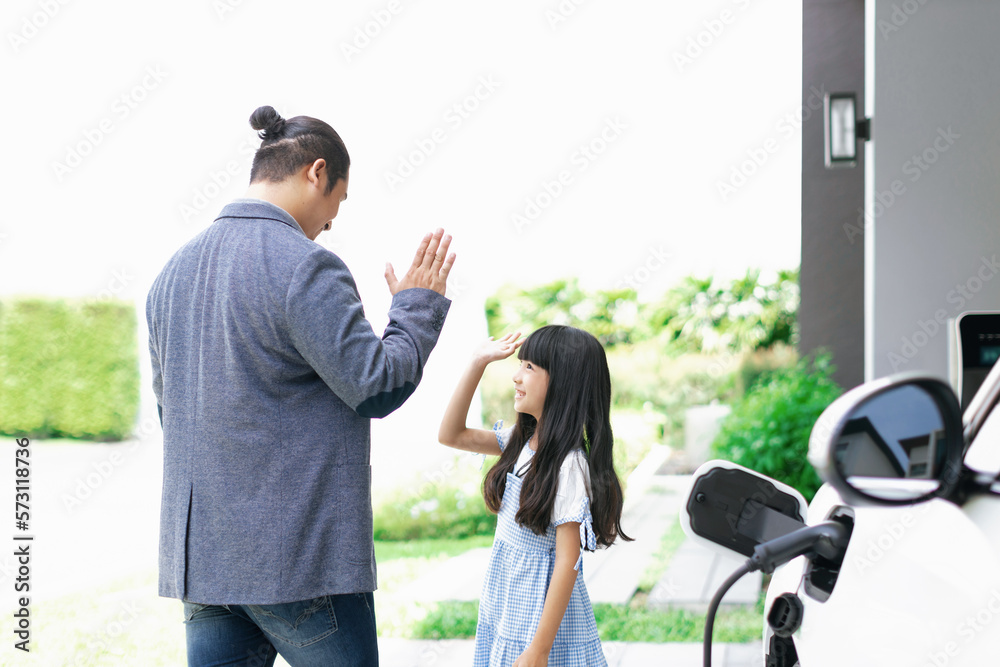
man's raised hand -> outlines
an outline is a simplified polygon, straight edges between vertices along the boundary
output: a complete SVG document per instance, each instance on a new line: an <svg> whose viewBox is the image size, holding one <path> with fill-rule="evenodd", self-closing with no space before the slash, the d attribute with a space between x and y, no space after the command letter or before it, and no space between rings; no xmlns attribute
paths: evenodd
<svg viewBox="0 0 1000 667"><path fill-rule="evenodd" d="M456 257L455 253L447 254L453 237L444 234L443 229L439 228L435 232L426 234L420 243L413 261L407 272L401 279L397 279L391 263L386 264L385 276L390 292L393 296L403 290L413 288L423 288L432 290L445 296L447 279Z"/></svg>

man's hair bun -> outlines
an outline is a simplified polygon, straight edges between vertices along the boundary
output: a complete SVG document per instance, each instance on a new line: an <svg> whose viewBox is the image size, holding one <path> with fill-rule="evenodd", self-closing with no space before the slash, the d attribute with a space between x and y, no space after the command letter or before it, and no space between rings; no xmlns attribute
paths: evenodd
<svg viewBox="0 0 1000 667"><path fill-rule="evenodd" d="M272 106L261 106L254 111L250 118L250 124L253 129L258 131L259 138L264 141L273 140L280 137L285 126L286 122Z"/></svg>

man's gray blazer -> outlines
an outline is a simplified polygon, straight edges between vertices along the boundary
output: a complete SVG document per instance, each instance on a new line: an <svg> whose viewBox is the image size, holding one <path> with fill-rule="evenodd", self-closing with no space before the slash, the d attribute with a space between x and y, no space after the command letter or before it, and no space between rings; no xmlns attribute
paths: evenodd
<svg viewBox="0 0 1000 667"><path fill-rule="evenodd" d="M164 433L164 465L160 544L159 594L205 604L272 604L375 589L370 472L370 419L389 415L413 393L443 324L451 301L428 289L407 289L393 296L388 326L380 340L366 320L354 280L344 263L334 254L309 239L288 212L268 202L244 198L226 206L216 221L171 258L152 286L146 303L153 382Z"/></svg>

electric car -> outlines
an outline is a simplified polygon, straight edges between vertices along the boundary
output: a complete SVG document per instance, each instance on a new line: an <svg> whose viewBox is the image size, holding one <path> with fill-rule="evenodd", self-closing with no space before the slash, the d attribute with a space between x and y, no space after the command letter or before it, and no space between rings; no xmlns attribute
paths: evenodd
<svg viewBox="0 0 1000 667"><path fill-rule="evenodd" d="M842 395L821 415L810 436L809 459L825 482L808 506L800 493L782 483L726 461L710 461L696 471L680 520L687 534L710 548L744 556L747 561L719 590L710 608L706 631L705 665L709 665L713 613L726 589L748 570L773 572L766 594L762 665L769 667L842 667L849 666L980 667L1000 661L1000 482L1000 364L996 364L963 414L951 386L939 379L923 374L900 374L866 383Z"/></svg>

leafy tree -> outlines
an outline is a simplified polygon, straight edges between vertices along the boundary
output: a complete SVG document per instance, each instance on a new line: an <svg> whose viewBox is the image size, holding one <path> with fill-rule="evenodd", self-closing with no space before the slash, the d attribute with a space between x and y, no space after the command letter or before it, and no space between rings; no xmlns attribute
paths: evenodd
<svg viewBox="0 0 1000 667"><path fill-rule="evenodd" d="M491 336L498 337L516 328L527 333L548 324L562 324L586 330L596 336L606 348L635 341L635 329L639 311L636 292L630 289L602 290L589 294L580 288L576 278L556 281L526 290L508 286L502 288L494 295L488 298L485 305L488 329Z"/></svg>
<svg viewBox="0 0 1000 667"><path fill-rule="evenodd" d="M666 293L657 304L640 304L633 289L600 290L590 293L581 289L576 279L559 280L526 290L507 285L486 300L486 313L490 335L499 336L516 328L528 332L548 324L564 324L590 331L607 347L633 344L652 338L661 338L671 353L702 352L743 352L768 349L780 343L794 345L797 339L798 270L780 271L775 281L763 284L758 270L748 270L745 276L724 286L713 279L690 276Z"/></svg>
<svg viewBox="0 0 1000 667"><path fill-rule="evenodd" d="M774 283L761 284L759 270L748 270L744 277L734 280L726 287L721 286L712 278L687 277L676 287L668 291L659 303L649 308L649 325L654 333L664 337L670 349L675 353L728 351L739 352L770 348L779 343L794 344L797 338L798 270L780 271Z"/></svg>

